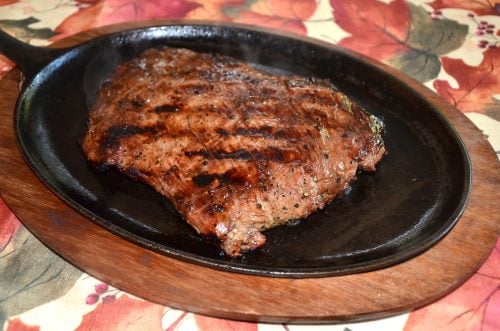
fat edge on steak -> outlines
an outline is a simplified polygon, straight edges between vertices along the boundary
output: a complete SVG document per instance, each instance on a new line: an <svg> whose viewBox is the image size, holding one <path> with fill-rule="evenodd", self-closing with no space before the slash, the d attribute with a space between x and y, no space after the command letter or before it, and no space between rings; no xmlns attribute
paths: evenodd
<svg viewBox="0 0 500 331"><path fill-rule="evenodd" d="M366 112L326 80L291 76L277 76L258 70L247 64L226 56L194 52L189 49L165 48L147 50L140 56L119 66L98 93L97 100L89 115L88 127L82 146L87 158L94 164L113 166L132 178L147 183L171 202L180 214L200 235L217 238L223 251L232 257L264 245L265 239L262 231L289 221L302 218L322 208L344 190L354 178L358 169L373 171L385 152L382 136L383 125L376 117Z"/></svg>

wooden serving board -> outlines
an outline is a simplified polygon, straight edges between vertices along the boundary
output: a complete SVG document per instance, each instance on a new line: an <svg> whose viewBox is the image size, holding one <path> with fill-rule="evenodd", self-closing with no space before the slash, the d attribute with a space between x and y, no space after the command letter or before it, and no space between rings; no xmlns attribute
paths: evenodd
<svg viewBox="0 0 500 331"><path fill-rule="evenodd" d="M500 188L500 167L496 155L480 131L461 113L418 82L391 68L375 63L379 67L398 77L423 95L446 115L464 140L472 160L473 174L472 193L467 209L453 230L442 240L424 253L412 259L394 266L376 271L342 276L304 279L273 278L225 272L184 262L141 247L110 233L72 209L40 182L23 160L15 140L12 126L15 104L19 91L20 72L14 69L0 83L0 193L13 212L31 232L55 252L86 272L118 288L151 301L187 311L225 318L272 322L327 322L356 321L383 317L412 310L432 302L456 288L475 272L488 256L499 235L498 217L500 209L497 199ZM57 45L64 46L76 44L93 37L122 29L148 25L149 23L138 24L99 29L72 37Z"/></svg>

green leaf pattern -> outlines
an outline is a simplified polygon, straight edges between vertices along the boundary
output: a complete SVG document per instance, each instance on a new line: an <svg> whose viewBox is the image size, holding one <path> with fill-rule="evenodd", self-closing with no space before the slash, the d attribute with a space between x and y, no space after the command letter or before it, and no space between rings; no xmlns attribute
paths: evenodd
<svg viewBox="0 0 500 331"><path fill-rule="evenodd" d="M403 71L414 78L422 82L426 82L437 77L441 69L440 56L457 49L463 45L468 31L468 26L459 23L448 19L433 19L424 8L409 3L410 9L410 13L411 27L406 45L411 49L408 53L399 54L392 58L390 62L393 66Z"/></svg>
<svg viewBox="0 0 500 331"><path fill-rule="evenodd" d="M20 314L50 301L58 298L72 288L78 278L82 275L81 271L69 264L50 250L23 227L14 235L5 251L0 256L0 327L10 317Z"/></svg>

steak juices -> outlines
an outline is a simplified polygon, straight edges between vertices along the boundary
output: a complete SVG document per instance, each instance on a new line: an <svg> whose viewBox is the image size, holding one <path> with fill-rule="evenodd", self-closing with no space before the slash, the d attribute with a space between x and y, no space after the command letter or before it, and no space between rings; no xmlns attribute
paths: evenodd
<svg viewBox="0 0 500 331"><path fill-rule="evenodd" d="M245 63L226 56L195 52L185 49L164 48L147 50L140 56L119 66L100 91L95 106L91 109L88 129L82 145L88 159L95 164L115 166L126 175L148 184L171 201L180 214L200 235L217 237L223 251L231 257L264 245L265 237L262 231L306 216L323 207L347 187L358 169L373 171L385 152L382 136L383 125L376 117L364 111L328 81L294 76L276 76L256 69Z"/></svg>

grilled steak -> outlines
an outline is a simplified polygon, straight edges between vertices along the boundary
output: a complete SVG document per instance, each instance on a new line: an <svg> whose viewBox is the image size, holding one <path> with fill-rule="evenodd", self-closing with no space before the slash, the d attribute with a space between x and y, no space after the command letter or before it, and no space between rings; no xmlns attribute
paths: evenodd
<svg viewBox="0 0 500 331"><path fill-rule="evenodd" d="M201 235L218 237L226 254L235 256L263 245L266 239L260 231L306 216L323 207L347 187L358 169L372 171L385 152L381 136L382 126L378 119L364 111L327 81L293 76L274 76L229 57L195 52L184 49L164 48L147 50L141 56L119 66L100 91L95 106L91 111L88 130L83 142L84 151L91 162L115 166L124 173L151 186L170 200L185 220Z"/></svg>

